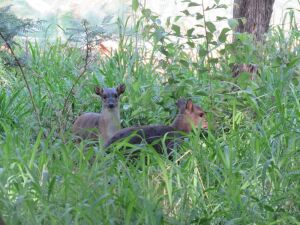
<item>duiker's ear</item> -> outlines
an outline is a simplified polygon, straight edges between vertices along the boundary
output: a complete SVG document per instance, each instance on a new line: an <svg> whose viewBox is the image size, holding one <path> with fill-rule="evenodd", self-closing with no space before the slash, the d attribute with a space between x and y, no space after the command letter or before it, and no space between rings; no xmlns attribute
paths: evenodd
<svg viewBox="0 0 300 225"><path fill-rule="evenodd" d="M191 99L188 99L187 103L186 104L186 109L187 109L192 112L193 110L193 104Z"/></svg>
<svg viewBox="0 0 300 225"><path fill-rule="evenodd" d="M94 90L97 95L102 96L103 92L103 89L100 87L96 86Z"/></svg>
<svg viewBox="0 0 300 225"><path fill-rule="evenodd" d="M186 107L186 100L183 98L181 98L177 100L176 104L178 108L180 113L183 113Z"/></svg>
<svg viewBox="0 0 300 225"><path fill-rule="evenodd" d="M120 84L117 88L117 92L119 96L123 93L124 93L126 88L125 84Z"/></svg>

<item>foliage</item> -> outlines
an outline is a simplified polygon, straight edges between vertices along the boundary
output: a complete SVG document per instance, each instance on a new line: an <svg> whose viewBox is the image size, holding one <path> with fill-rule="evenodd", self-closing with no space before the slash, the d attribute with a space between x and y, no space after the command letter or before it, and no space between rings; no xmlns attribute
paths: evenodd
<svg viewBox="0 0 300 225"><path fill-rule="evenodd" d="M38 31L41 27L43 21L34 21L30 19L22 19L18 18L10 11L11 5L3 7L0 7L0 48L1 46L0 53L1 60L6 64L11 65L15 65L15 62L9 51L8 45L13 45L18 44L14 39L17 37L25 37L29 33ZM27 59L27 53L28 52L24 51L19 60L20 63L24 64Z"/></svg>
<svg viewBox="0 0 300 225"><path fill-rule="evenodd" d="M8 7L4 7L0 8L0 31L3 35L6 41L9 41L7 42L11 43L14 37L24 32L27 28L31 26L31 21L29 20L22 20L18 18L13 14L10 11L10 6L6 6ZM5 41L1 39L0 41L0 45L2 45L4 42Z"/></svg>
<svg viewBox="0 0 300 225"><path fill-rule="evenodd" d="M128 29L127 21L119 21L119 47L108 57L98 55L92 50L86 67L86 49L71 42L59 40L45 43L29 42L29 60L24 68L41 120L40 128L19 70L14 67L5 67L1 61L0 70L0 213L7 224L300 224L300 185L299 180L300 166L300 98L299 29L293 25L286 33L280 25L271 29L264 44L256 44L248 34L239 34L238 41L232 44L229 39L233 21L229 20L226 28L218 31L218 22L207 20L206 11L226 7L219 2L205 7L195 2L187 1L187 7L180 16L194 18L198 25L184 30L179 23L179 17L167 20L167 26L162 26L158 16L137 2L133 1L135 24L132 30ZM174 161L167 160L166 156L157 154L150 146L135 146L141 150L140 156L134 163L118 150L108 153L97 145L91 145L87 142L77 144L72 141L71 127L75 117L86 111L100 111L100 100L93 92L95 85L114 86L122 82L126 84L126 91L121 100L122 127L140 124L162 123L169 124L176 113L175 100L180 96L189 97L206 110L209 123L209 128L206 136L197 130L187 136ZM236 79L232 77L230 68L233 63L256 63L261 73L251 80L246 72ZM15 54L22 55L22 42L19 47L14 46ZM67 106L67 113L62 113ZM86 72L81 76L84 67ZM69 92L70 97L66 105Z"/></svg>

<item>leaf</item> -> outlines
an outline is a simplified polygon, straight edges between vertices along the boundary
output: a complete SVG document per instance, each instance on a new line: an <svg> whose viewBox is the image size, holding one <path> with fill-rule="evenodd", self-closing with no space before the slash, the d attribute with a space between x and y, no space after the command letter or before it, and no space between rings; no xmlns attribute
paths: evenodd
<svg viewBox="0 0 300 225"><path fill-rule="evenodd" d="M192 48L196 47L195 46L195 43L190 41L188 41L187 44Z"/></svg>
<svg viewBox="0 0 300 225"><path fill-rule="evenodd" d="M196 13L196 19L198 20L203 18L204 16L202 14L198 13Z"/></svg>
<svg viewBox="0 0 300 225"><path fill-rule="evenodd" d="M188 5L188 7L192 7L199 6L202 5L194 2L190 2Z"/></svg>
<svg viewBox="0 0 300 225"><path fill-rule="evenodd" d="M201 28L205 27L201 24L197 24L194 26L199 27L203 27Z"/></svg>
<svg viewBox="0 0 300 225"><path fill-rule="evenodd" d="M49 200L50 197L53 192L54 188L57 178L55 175L51 180L48 188L47 199Z"/></svg>
<svg viewBox="0 0 300 225"><path fill-rule="evenodd" d="M216 27L215 26L212 22L209 21L205 23L206 26L211 33L214 33L216 31Z"/></svg>
<svg viewBox="0 0 300 225"><path fill-rule="evenodd" d="M180 27L177 25L173 24L171 28L175 33L178 37L180 34Z"/></svg>
<svg viewBox="0 0 300 225"><path fill-rule="evenodd" d="M211 41L209 44L216 46L219 44L215 41Z"/></svg>
<svg viewBox="0 0 300 225"><path fill-rule="evenodd" d="M271 206L266 204L260 203L258 204L266 210L266 211L273 212L275 211Z"/></svg>
<svg viewBox="0 0 300 225"><path fill-rule="evenodd" d="M171 23L170 22L170 17L168 17L166 21L166 26L169 27Z"/></svg>
<svg viewBox="0 0 300 225"><path fill-rule="evenodd" d="M176 16L174 20L176 22L183 16Z"/></svg>
<svg viewBox="0 0 300 225"><path fill-rule="evenodd" d="M206 34L206 36L207 42L210 43L213 39L213 34L209 32Z"/></svg>
<svg viewBox="0 0 300 225"><path fill-rule="evenodd" d="M194 28L190 28L192 29L187 30L187 36L190 37L191 37L192 34L195 29Z"/></svg>
<svg viewBox="0 0 300 225"><path fill-rule="evenodd" d="M210 7L209 6L204 10L207 11L208 11L212 9L216 8L216 4L214 4L214 5Z"/></svg>
<svg viewBox="0 0 300 225"><path fill-rule="evenodd" d="M183 13L187 16L190 15L190 14L188 10L185 10L181 12Z"/></svg>
<svg viewBox="0 0 300 225"><path fill-rule="evenodd" d="M195 91L196 95L204 96L208 96L208 93L204 91L198 90Z"/></svg>
<svg viewBox="0 0 300 225"><path fill-rule="evenodd" d="M234 19L228 19L228 24L230 27L230 28L234 30L238 25L238 23L239 25L238 20Z"/></svg>
<svg viewBox="0 0 300 225"><path fill-rule="evenodd" d="M151 15L151 10L149 9L142 9L142 14L147 18L149 18Z"/></svg>
<svg viewBox="0 0 300 225"><path fill-rule="evenodd" d="M219 50L219 54L222 55L224 55L226 52L226 48Z"/></svg>
<svg viewBox="0 0 300 225"><path fill-rule="evenodd" d="M221 4L219 5L215 8L220 8L227 9L229 7L225 4Z"/></svg>
<svg viewBox="0 0 300 225"><path fill-rule="evenodd" d="M135 11L137 11L139 4L138 0L132 0L132 9Z"/></svg>
<svg viewBox="0 0 300 225"><path fill-rule="evenodd" d="M291 58L287 64L288 69L289 68L294 68L292 67L296 66L296 64L298 64L300 60L300 56L295 57Z"/></svg>
<svg viewBox="0 0 300 225"><path fill-rule="evenodd" d="M183 59L179 60L179 61L184 67L188 68L189 67L189 63L185 60L181 60Z"/></svg>
<svg viewBox="0 0 300 225"><path fill-rule="evenodd" d="M208 63L213 64L217 64L218 62L218 58L209 58Z"/></svg>
<svg viewBox="0 0 300 225"><path fill-rule="evenodd" d="M218 41L222 43L226 42L227 36L227 32L231 31L230 30L229 28L223 28L218 38Z"/></svg>
<svg viewBox="0 0 300 225"><path fill-rule="evenodd" d="M198 55L201 57L203 57L207 55L208 53L208 51L206 49L202 48L200 48L198 52Z"/></svg>
<svg viewBox="0 0 300 225"><path fill-rule="evenodd" d="M217 21L221 21L227 19L227 17L223 17L217 16L216 19Z"/></svg>
<svg viewBox="0 0 300 225"><path fill-rule="evenodd" d="M195 36L195 37L199 39L204 38L205 38L205 35L199 34Z"/></svg>

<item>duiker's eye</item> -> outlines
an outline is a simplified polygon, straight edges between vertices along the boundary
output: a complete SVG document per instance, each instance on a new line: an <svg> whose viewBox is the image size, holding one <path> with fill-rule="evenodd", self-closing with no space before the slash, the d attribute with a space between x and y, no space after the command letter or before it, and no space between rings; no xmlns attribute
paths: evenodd
<svg viewBox="0 0 300 225"><path fill-rule="evenodd" d="M103 99L107 99L107 95L103 95Z"/></svg>
<svg viewBox="0 0 300 225"><path fill-rule="evenodd" d="M119 96L116 94L114 94L114 97L117 98Z"/></svg>
<svg viewBox="0 0 300 225"><path fill-rule="evenodd" d="M203 117L204 116L204 112L200 112L199 115L199 117Z"/></svg>

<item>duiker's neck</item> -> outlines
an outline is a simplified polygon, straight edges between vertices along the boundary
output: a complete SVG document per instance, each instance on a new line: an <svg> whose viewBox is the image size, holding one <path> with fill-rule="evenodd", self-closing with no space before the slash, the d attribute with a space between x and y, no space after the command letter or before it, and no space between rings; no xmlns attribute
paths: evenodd
<svg viewBox="0 0 300 225"><path fill-rule="evenodd" d="M191 131L191 125L187 118L184 114L177 114L177 115L174 120L171 126L176 130L181 131L188 133Z"/></svg>
<svg viewBox="0 0 300 225"><path fill-rule="evenodd" d="M117 119L119 122L120 118L120 113L119 106L117 106L111 109L107 107L103 107L102 111L100 112L106 116Z"/></svg>

